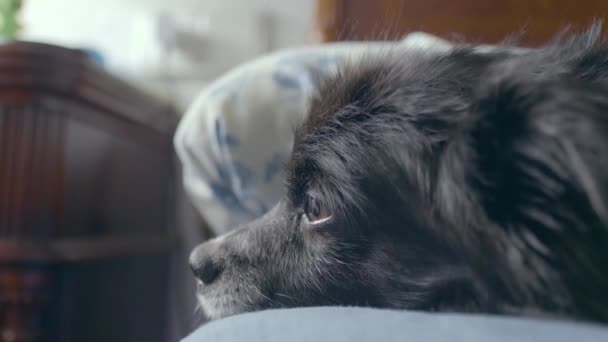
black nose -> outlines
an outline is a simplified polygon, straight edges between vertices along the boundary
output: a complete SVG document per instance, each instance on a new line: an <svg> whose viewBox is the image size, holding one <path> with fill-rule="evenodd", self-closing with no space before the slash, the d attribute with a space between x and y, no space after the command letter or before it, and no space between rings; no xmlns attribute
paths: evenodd
<svg viewBox="0 0 608 342"><path fill-rule="evenodd" d="M205 251L202 246L198 246L192 253L190 257L190 266L196 278L200 280L206 285L208 285L215 281L221 273L222 270L218 263L213 261L213 260Z"/></svg>

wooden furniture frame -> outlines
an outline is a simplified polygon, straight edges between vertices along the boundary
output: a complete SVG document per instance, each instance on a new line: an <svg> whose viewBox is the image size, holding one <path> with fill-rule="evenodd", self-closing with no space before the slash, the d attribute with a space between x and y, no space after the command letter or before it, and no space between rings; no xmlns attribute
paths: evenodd
<svg viewBox="0 0 608 342"><path fill-rule="evenodd" d="M0 45L0 341L163 341L168 273L168 254L176 243L170 228L173 218L174 159L172 147L172 137L177 118L172 109L103 71L91 62L83 52L45 44L15 42ZM128 320L132 316L140 316L139 320Z"/></svg>

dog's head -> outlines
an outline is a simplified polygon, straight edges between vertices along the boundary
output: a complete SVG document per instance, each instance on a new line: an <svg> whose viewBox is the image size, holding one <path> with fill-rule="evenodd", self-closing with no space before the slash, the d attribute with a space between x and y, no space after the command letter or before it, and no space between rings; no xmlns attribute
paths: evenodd
<svg viewBox="0 0 608 342"><path fill-rule="evenodd" d="M605 319L606 301L608 277L601 272L601 263L606 261L606 200L608 157L602 146L608 139L608 101L603 83L606 53L596 48L590 34L521 55L506 53L479 54L463 48L440 56L396 51L345 65L338 74L327 80L311 103L309 116L297 131L292 156L286 168L286 195L267 215L228 234L200 245L191 254L191 265L199 281L199 299L206 314L212 318L268 308L320 305L357 305L414 309L498 312L545 311Z"/></svg>

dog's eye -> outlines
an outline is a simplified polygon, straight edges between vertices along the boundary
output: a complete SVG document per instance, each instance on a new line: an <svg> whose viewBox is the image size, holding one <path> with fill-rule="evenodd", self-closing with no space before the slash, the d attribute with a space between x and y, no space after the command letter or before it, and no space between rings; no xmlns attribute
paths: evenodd
<svg viewBox="0 0 608 342"><path fill-rule="evenodd" d="M326 208L316 199L311 197L308 200L305 206L305 215L307 220L312 224L319 224L328 221L332 216Z"/></svg>

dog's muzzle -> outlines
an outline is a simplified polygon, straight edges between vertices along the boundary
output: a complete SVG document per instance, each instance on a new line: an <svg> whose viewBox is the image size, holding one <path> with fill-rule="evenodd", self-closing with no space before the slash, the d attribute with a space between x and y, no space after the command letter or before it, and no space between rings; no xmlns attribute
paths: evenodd
<svg viewBox="0 0 608 342"><path fill-rule="evenodd" d="M219 243L216 238L196 247L190 255L189 262L191 269L197 279L201 281L205 285L209 285L219 278L223 270L220 264L214 260L213 255L214 250L216 250Z"/></svg>

